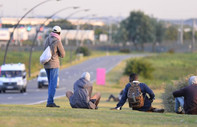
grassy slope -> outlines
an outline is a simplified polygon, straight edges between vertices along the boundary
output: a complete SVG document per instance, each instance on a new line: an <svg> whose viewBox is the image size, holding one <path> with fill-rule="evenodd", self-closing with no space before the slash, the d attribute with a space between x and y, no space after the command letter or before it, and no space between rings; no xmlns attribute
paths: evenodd
<svg viewBox="0 0 197 127"><path fill-rule="evenodd" d="M71 108L69 104L68 99L65 97L56 100L56 103L62 107L58 109L56 108L45 108L45 103L43 104L27 106L28 105L0 105L0 126L4 127L9 126L21 127L32 126L32 127L39 126L47 127L58 126L58 127L73 126L87 127L88 126L122 126L120 127L129 126L196 126L197 122L197 116L185 115L179 115L172 113L156 114L158 113L146 113L142 112L134 111L128 108L128 104L126 103L121 111L113 111L108 109L116 106L117 102L106 102L107 97L112 93L118 95L120 89L124 87L124 84L119 85L117 82L125 65L125 62L122 62L109 73L107 75L107 81L106 86L99 86L94 83L94 92L99 91L102 93L102 98L98 110L74 109ZM162 107L161 99L157 99L152 106L156 107ZM154 90L157 97L161 94L162 90Z"/></svg>
<svg viewBox="0 0 197 127"><path fill-rule="evenodd" d="M196 74L197 69L196 68L197 64L196 59L197 61L197 55L194 53L179 53L175 54L162 54L150 57L145 58L150 61L156 69L153 74L154 75L154 79L150 80L141 78L142 81L146 82L150 86L156 88L162 88L163 85L164 87L164 84L172 84L172 81L177 80L188 75L189 74Z"/></svg>

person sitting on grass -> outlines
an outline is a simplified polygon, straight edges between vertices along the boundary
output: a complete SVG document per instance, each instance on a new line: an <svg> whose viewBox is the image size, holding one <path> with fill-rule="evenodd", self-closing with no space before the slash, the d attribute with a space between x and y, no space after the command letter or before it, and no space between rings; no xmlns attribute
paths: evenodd
<svg viewBox="0 0 197 127"><path fill-rule="evenodd" d="M173 92L173 95L175 98L180 97L184 97L184 102L183 100L184 106L183 105L185 114L197 114L197 76L191 76L189 79L189 86L183 88L179 90Z"/></svg>
<svg viewBox="0 0 197 127"><path fill-rule="evenodd" d="M93 87L91 83L90 82L90 74L88 72L84 72L81 76L81 78L77 80L74 84L73 89L74 89L74 93L70 91L68 91L67 90L66 95L70 102L71 107L74 108L80 108L93 109L97 109L98 107L99 102L101 97L101 94L99 93L97 93L93 96L91 96Z"/></svg>
<svg viewBox="0 0 197 127"><path fill-rule="evenodd" d="M115 108L112 108L112 110L121 110L123 105L124 105L127 99L128 99L129 105L129 107L133 109L134 110L149 112L158 112L163 113L164 111L164 109L161 109L153 108L151 105L155 97L155 95L151 89L145 84L138 81L138 75L134 73L132 73L129 78L129 83L125 86L121 100L119 102ZM147 94L151 97L149 99L148 96L145 94Z"/></svg>
<svg viewBox="0 0 197 127"><path fill-rule="evenodd" d="M123 93L123 90L121 90L121 91L118 96L119 97L115 97L112 93L109 97L108 100L105 101L109 102L112 98L113 100L113 101L117 102L120 101Z"/></svg>

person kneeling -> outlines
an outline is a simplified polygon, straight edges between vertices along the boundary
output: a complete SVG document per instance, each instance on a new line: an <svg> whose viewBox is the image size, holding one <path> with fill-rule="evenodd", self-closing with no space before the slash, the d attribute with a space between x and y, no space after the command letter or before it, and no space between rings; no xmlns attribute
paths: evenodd
<svg viewBox="0 0 197 127"><path fill-rule="evenodd" d="M68 91L67 90L66 95L68 98L70 102L71 107L74 108L80 108L93 109L97 109L98 107L99 102L101 97L101 95L100 93L96 93L95 95L91 97L93 87L90 82L90 74L88 72L84 72L81 76L81 78L77 80L74 84L73 89L74 89L74 93L70 92L72 91Z"/></svg>
<svg viewBox="0 0 197 127"><path fill-rule="evenodd" d="M129 78L129 83L126 85L121 99L115 108L112 108L112 110L121 110L123 105L124 105L127 99L128 99L129 105L129 107L133 109L134 110L149 112L158 112L163 113L164 111L164 109L161 109L153 108L151 105L155 96L152 90L145 84L138 81L138 75L133 73L132 73ZM145 94L147 94L151 97L149 99L148 96Z"/></svg>

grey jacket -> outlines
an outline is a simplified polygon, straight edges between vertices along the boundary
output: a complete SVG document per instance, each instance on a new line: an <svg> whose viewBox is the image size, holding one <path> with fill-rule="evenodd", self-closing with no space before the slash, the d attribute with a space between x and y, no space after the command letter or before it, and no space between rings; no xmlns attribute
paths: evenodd
<svg viewBox="0 0 197 127"><path fill-rule="evenodd" d="M70 104L72 108L89 108L89 104L88 103L90 98L89 95L88 91L85 87L85 85L91 86L91 83L84 78L81 78L75 82L74 85L74 93L70 98Z"/></svg>
<svg viewBox="0 0 197 127"><path fill-rule="evenodd" d="M65 52L61 41L59 41L56 37L49 35L46 40L45 42L44 49L46 49L48 45L49 46L50 46L52 54L52 57L50 61L45 64L44 63L44 68L46 69L55 68L59 68L60 66L59 61L59 57L63 58L65 56Z"/></svg>

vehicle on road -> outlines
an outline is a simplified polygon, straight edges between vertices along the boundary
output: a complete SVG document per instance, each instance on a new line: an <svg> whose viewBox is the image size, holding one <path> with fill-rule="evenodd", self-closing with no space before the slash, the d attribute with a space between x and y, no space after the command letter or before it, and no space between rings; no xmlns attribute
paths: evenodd
<svg viewBox="0 0 197 127"><path fill-rule="evenodd" d="M21 93L26 92L27 82L26 73L25 64L19 63L17 64L5 64L1 66L0 73L0 92L1 92L5 93L7 89L8 90L20 90Z"/></svg>
<svg viewBox="0 0 197 127"><path fill-rule="evenodd" d="M45 86L48 86L48 80L47 75L45 69L41 69L39 74L37 78L38 86L38 88L41 88ZM58 76L57 88L59 88L59 78Z"/></svg>

